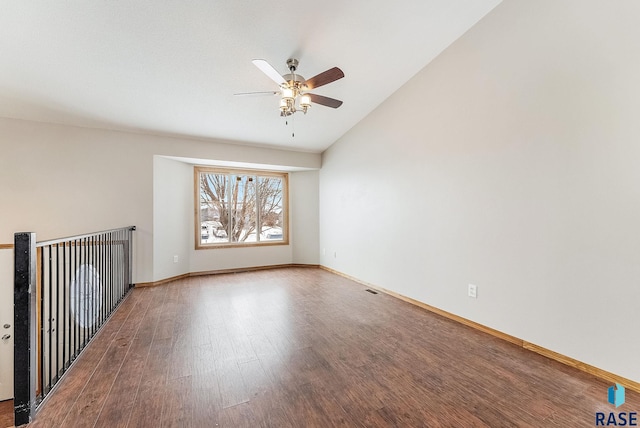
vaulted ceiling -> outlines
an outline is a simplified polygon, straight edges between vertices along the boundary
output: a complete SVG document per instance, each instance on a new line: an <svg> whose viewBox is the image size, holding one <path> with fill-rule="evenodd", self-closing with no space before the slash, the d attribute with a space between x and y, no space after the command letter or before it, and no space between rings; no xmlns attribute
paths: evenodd
<svg viewBox="0 0 640 428"><path fill-rule="evenodd" d="M0 116L35 121L234 142L316 152L325 150L497 5L501 0L409 0L398 2L379 0L327 0L320 2L229 1L215 0L112 1L96 0L58 2L9 0L3 3L0 15ZM298 73L308 78L337 65L346 76L313 92L345 101L337 110L314 104L307 115L297 113L287 121L279 116L277 96L239 97L233 93L276 90L278 86L251 63L251 59L264 58L282 74L288 73L285 61L291 57L299 59Z"/></svg>

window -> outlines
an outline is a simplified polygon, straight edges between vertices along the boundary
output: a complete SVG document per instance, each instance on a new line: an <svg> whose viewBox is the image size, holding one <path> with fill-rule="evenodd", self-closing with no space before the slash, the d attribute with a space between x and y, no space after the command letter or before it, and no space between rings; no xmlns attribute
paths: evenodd
<svg viewBox="0 0 640 428"><path fill-rule="evenodd" d="M196 249L252 245L288 244L287 190L287 174L262 171L230 170L200 167L195 167L196 209Z"/></svg>

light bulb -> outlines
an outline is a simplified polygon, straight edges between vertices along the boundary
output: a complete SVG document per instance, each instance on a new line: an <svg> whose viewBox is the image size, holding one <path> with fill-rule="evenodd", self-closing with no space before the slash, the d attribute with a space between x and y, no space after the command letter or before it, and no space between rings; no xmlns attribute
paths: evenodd
<svg viewBox="0 0 640 428"><path fill-rule="evenodd" d="M293 100L295 97L295 92L293 88L284 88L282 91L282 98L285 100Z"/></svg>
<svg viewBox="0 0 640 428"><path fill-rule="evenodd" d="M311 99L309 95L307 94L305 94L301 96L300 101L300 106L304 108L307 108L311 106Z"/></svg>

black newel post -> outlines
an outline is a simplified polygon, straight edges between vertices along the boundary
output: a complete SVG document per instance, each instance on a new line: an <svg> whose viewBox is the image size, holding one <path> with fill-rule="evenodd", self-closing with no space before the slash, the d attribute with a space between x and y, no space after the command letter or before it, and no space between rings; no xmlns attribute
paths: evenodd
<svg viewBox="0 0 640 428"><path fill-rule="evenodd" d="M14 400L15 426L19 426L30 422L34 408L35 388L35 377L32 373L32 369L35 368L35 333L35 310L32 315L32 308L35 308L36 288L36 242L35 233L16 233L14 237L14 252L15 256L14 269Z"/></svg>

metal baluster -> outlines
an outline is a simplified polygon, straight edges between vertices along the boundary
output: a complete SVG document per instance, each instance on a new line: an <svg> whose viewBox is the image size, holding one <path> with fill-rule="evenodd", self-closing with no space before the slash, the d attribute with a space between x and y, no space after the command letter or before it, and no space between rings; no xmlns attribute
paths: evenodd
<svg viewBox="0 0 640 428"><path fill-rule="evenodd" d="M68 367L73 360L74 341L73 340L73 310L71 305L71 301L72 285L74 273L74 265L73 261L74 255L74 246L73 241L69 241L69 269L68 284L69 294L68 326L69 337L68 352Z"/></svg>
<svg viewBox="0 0 640 428"><path fill-rule="evenodd" d="M55 327L52 333L56 333L53 334L55 346L55 369L54 384L56 383L59 376L59 372L60 368L59 363L59 342L58 338L59 330L59 321L60 317L59 310L60 307L59 302L60 272L59 267L60 262L59 255L59 244L56 244L55 259L55 321Z"/></svg>
<svg viewBox="0 0 640 428"><path fill-rule="evenodd" d="M88 244L88 240L86 237L83 241L83 250L84 258L82 266L82 287L83 291L82 296L82 305L83 319L85 322L85 326L82 326L82 333L83 337L82 344L82 349L86 344L86 321L88 316L87 309L86 301L85 297L87 292L87 282L86 278L87 274Z"/></svg>
<svg viewBox="0 0 640 428"><path fill-rule="evenodd" d="M47 245L49 259L48 286L48 354L47 356L48 360L48 388L47 393L51 389L52 385L52 336L53 323L52 318L52 306L53 284L52 257L52 247Z"/></svg>
<svg viewBox="0 0 640 428"><path fill-rule="evenodd" d="M89 340L92 338L95 332L96 306L96 298L95 294L96 286L95 282L98 271L96 268L96 242L95 237L91 237L91 242L92 242L90 250L91 252L91 264L93 267L92 271L93 275L93 280L91 283L92 287L91 294L91 299L90 306L91 304L90 331Z"/></svg>
<svg viewBox="0 0 640 428"><path fill-rule="evenodd" d="M109 275L108 300L109 308L109 314L111 314L113 307L113 280L114 276L113 256L114 234L113 232L109 234L109 246L108 255Z"/></svg>
<svg viewBox="0 0 640 428"><path fill-rule="evenodd" d="M72 332L72 349L73 353L71 358L71 362L74 361L77 354L77 345L78 341L77 336L77 323L76 321L77 311L76 307L78 298L77 297L77 282L78 260L78 244L77 239L74 239L72 246L72 263L71 267L72 277L70 287L70 296L72 293L74 297L73 302L72 316L71 317L70 324Z"/></svg>
<svg viewBox="0 0 640 428"><path fill-rule="evenodd" d="M107 306L106 301L106 283L107 269L105 256L106 234L102 234L100 238L100 258L101 268L100 283L101 287L100 300L100 322L98 326L98 330L102 326L106 318L106 314L105 311Z"/></svg>
<svg viewBox="0 0 640 428"><path fill-rule="evenodd" d="M45 292L45 261L44 259L45 249L44 247L40 249L40 295L38 311L39 309L39 324L38 328L40 333L39 336L39 370L38 377L40 395L44 396L45 381L44 360L45 356L44 349L44 340L45 336L44 332L45 318L45 300L44 296Z"/></svg>
<svg viewBox="0 0 640 428"><path fill-rule="evenodd" d="M67 346L68 348L66 334L68 321L67 308L67 291L66 293L67 285L67 244L63 242L63 258L62 262L63 272L63 283L62 287L63 295L63 317L62 346L62 374L66 369L66 364Z"/></svg>

